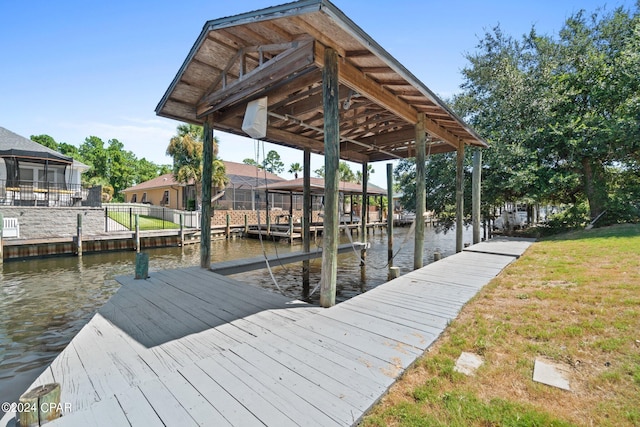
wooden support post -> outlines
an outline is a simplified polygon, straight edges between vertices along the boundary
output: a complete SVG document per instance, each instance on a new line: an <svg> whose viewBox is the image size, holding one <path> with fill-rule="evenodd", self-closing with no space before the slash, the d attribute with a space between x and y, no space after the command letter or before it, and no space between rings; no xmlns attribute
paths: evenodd
<svg viewBox="0 0 640 427"><path fill-rule="evenodd" d="M4 264L3 263L3 228L4 224L3 217L2 213L0 213L0 265Z"/></svg>
<svg viewBox="0 0 640 427"><path fill-rule="evenodd" d="M365 271L367 248L367 234L368 212L368 163L364 162L362 165L362 193L361 216L362 242L364 245L361 251L361 259L360 263L361 269L361 291L364 292L365 284Z"/></svg>
<svg viewBox="0 0 640 427"><path fill-rule="evenodd" d="M203 129L203 162L202 185L201 229L200 264L201 268L209 269L211 262L211 198L212 176L213 170L212 166L213 160L213 116L210 115L205 118Z"/></svg>
<svg viewBox="0 0 640 427"><path fill-rule="evenodd" d="M135 279L146 279L150 276L148 274L149 262L149 253L136 252L135 267Z"/></svg>
<svg viewBox="0 0 640 427"><path fill-rule="evenodd" d="M62 405L60 401L60 393L61 391L59 383L52 383L36 387L23 394L19 399L19 410L17 415L20 427L35 427L43 425L62 416Z"/></svg>
<svg viewBox="0 0 640 427"><path fill-rule="evenodd" d="M248 235L249 228L248 221L248 217L246 213L244 216L244 234L247 235Z"/></svg>
<svg viewBox="0 0 640 427"><path fill-rule="evenodd" d="M76 245L76 253L78 256L82 256L83 249L82 244L82 214L78 213L80 214L77 214L77 224Z"/></svg>
<svg viewBox="0 0 640 427"><path fill-rule="evenodd" d="M473 236L473 244L478 244L481 240L481 228L480 224L481 208L481 181L482 159L482 154L481 149L477 148L474 152L473 159L472 191L472 214Z"/></svg>
<svg viewBox="0 0 640 427"><path fill-rule="evenodd" d="M463 251L463 236L464 200L464 166L465 146L463 142L460 142L457 151L456 161L457 165L456 170L456 253Z"/></svg>
<svg viewBox="0 0 640 427"><path fill-rule="evenodd" d="M391 270L393 266L393 164L387 163L386 167L387 177L387 234L388 246L387 250L388 258L389 273L389 277L391 277Z"/></svg>
<svg viewBox="0 0 640 427"><path fill-rule="evenodd" d="M271 226L271 219L269 210L267 208L266 213L266 222L267 232L267 236L270 236Z"/></svg>
<svg viewBox="0 0 640 427"><path fill-rule="evenodd" d="M231 234L230 223L230 214L227 213L226 216L226 221L225 234L227 239L229 239Z"/></svg>
<svg viewBox="0 0 640 427"><path fill-rule="evenodd" d="M293 244L293 217L294 216L290 215L288 220L288 224L289 236L290 244Z"/></svg>
<svg viewBox="0 0 640 427"><path fill-rule="evenodd" d="M180 246L184 246L184 216L181 212L181 214L179 214L179 222L180 227L179 236L179 244Z"/></svg>
<svg viewBox="0 0 640 427"><path fill-rule="evenodd" d="M140 232L139 221L139 214L135 214L135 223L134 240L134 244L136 252L140 252L141 248Z"/></svg>
<svg viewBox="0 0 640 427"><path fill-rule="evenodd" d="M423 267L424 238L425 228L425 222L424 215L426 208L426 173L425 169L426 157L426 138L425 123L426 117L424 113L418 113L418 122L415 126L416 136L415 142L416 146L416 197L415 220L414 266L415 270Z"/></svg>
<svg viewBox="0 0 640 427"><path fill-rule="evenodd" d="M290 204L289 213L290 217L293 216L293 193L294 192L290 191Z"/></svg>
<svg viewBox="0 0 640 427"><path fill-rule="evenodd" d="M399 267L390 267L389 270L388 279L391 280L396 278L400 276L400 271Z"/></svg>
<svg viewBox="0 0 640 427"><path fill-rule="evenodd" d="M434 261L438 261L441 260L442 256L440 252L434 252Z"/></svg>
<svg viewBox="0 0 640 427"><path fill-rule="evenodd" d="M353 222L353 210L354 206L353 201L353 195L351 194L349 195L350 203L350 224L354 223Z"/></svg>
<svg viewBox="0 0 640 427"><path fill-rule="evenodd" d="M339 183L339 152L340 148L339 119L339 88L338 55L334 49L326 47L324 56L323 83L324 131L325 179L325 212L324 221L320 303L322 307L330 307L335 305L337 273L337 251L339 236L339 199L338 195Z"/></svg>
<svg viewBox="0 0 640 427"><path fill-rule="evenodd" d="M311 237L310 230L312 214L312 199L310 186L311 158L310 148L304 148L303 167L303 212L302 225L303 251L306 253L310 252L310 239ZM303 261L303 283L302 298L306 300L309 296L310 288L310 261L307 259Z"/></svg>

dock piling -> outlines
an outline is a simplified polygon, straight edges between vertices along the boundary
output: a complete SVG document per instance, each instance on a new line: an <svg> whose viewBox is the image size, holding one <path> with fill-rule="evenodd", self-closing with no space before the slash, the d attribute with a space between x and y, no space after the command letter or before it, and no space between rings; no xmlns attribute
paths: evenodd
<svg viewBox="0 0 640 427"><path fill-rule="evenodd" d="M149 255L150 254L146 253L136 252L135 275L135 279L146 279L150 276L148 274L149 260Z"/></svg>
<svg viewBox="0 0 640 427"><path fill-rule="evenodd" d="M134 240L134 244L136 252L140 252L140 235L139 218L139 214L135 214L135 227Z"/></svg>
<svg viewBox="0 0 640 427"><path fill-rule="evenodd" d="M76 252L77 256L82 256L83 249L82 246L82 214L78 213L80 214L77 214L77 226L76 243Z"/></svg>
<svg viewBox="0 0 640 427"><path fill-rule="evenodd" d="M4 225L3 217L2 213L0 213L0 265L4 264L3 263L3 223Z"/></svg>
<svg viewBox="0 0 640 427"><path fill-rule="evenodd" d="M180 232L179 233L179 244L180 246L184 246L184 218L183 214L180 214L179 217Z"/></svg>
<svg viewBox="0 0 640 427"><path fill-rule="evenodd" d="M54 420L58 418L62 415L60 399L61 388L59 383L51 383L36 387L23 394L19 399L18 414L19 425L22 427L37 427Z"/></svg>

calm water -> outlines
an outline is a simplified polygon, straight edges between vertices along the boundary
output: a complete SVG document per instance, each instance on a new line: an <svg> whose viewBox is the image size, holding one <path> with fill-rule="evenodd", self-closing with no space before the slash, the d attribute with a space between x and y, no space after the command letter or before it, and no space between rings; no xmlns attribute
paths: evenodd
<svg viewBox="0 0 640 427"><path fill-rule="evenodd" d="M93 315L120 287L113 277L120 275L134 275L135 252L114 252L72 257L61 257L4 263L0 271L0 402L15 401L89 320ZM339 256L337 291L337 300L342 301L385 282L387 274L387 235L378 231L375 235L367 235L372 247L368 252L364 278L360 275L359 260L352 251ZM150 271L199 265L199 244L180 248L167 248L147 250L150 256ZM236 239L212 242L212 258L213 262L261 255L264 251L258 239ZM273 264L272 270L278 284L286 295L298 298L301 294L302 272L301 263L282 265ZM435 233L432 228L426 227L424 264L432 261L434 250L447 257L455 252L455 232ZM393 264L401 269L401 275L411 271L413 264L413 240L408 227L394 229L394 252L401 248ZM232 276L239 280L258 285L277 292L267 269ZM267 254L282 253L301 250L302 246L264 241L264 250ZM319 282L321 259L311 260L311 289ZM471 229L464 231L465 242L471 241ZM319 297L317 290L311 299L316 303ZM348 237L342 237L342 243L349 243ZM321 246L319 239L315 244Z"/></svg>

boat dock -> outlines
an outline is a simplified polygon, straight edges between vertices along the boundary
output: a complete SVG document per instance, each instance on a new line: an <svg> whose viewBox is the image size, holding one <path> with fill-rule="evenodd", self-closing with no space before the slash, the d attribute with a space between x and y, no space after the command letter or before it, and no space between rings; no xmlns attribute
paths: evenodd
<svg viewBox="0 0 640 427"><path fill-rule="evenodd" d="M292 241L302 240L303 228L298 224L263 224L259 226L255 225L247 228L246 235L250 237L262 236L270 239L277 238ZM339 230L345 233L347 229L352 233L360 234L362 226L360 223L340 223ZM376 230L386 229L388 223L384 222L367 223L367 232L372 232L375 234ZM315 238L323 233L324 227L322 223L310 225L310 235Z"/></svg>
<svg viewBox="0 0 640 427"><path fill-rule="evenodd" d="M153 272L147 280L119 277L122 287L98 312L36 381L32 386L55 382L60 384L64 416L48 424L52 426L191 426L204 425L227 426L347 426L356 424L407 368L429 348L469 300L485 285L526 250L532 240L498 239L479 244L386 283L331 308L323 309L195 267ZM8 413L0 421L2 427L15 425L15 414Z"/></svg>

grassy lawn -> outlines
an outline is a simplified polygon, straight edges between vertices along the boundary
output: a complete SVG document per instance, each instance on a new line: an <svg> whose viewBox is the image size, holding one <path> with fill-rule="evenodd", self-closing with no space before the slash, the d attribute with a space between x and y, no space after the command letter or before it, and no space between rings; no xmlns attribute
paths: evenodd
<svg viewBox="0 0 640 427"><path fill-rule="evenodd" d="M622 225L561 235L535 243L519 260L512 264L487 286L468 304L431 349L398 382L364 420L366 426L640 426L640 225ZM570 366L570 392L537 383L532 380L534 359L541 355ZM454 364L462 351L474 352L481 355L485 362L472 378L453 371Z"/></svg>
<svg viewBox="0 0 640 427"><path fill-rule="evenodd" d="M172 229L178 229L180 225L175 223L152 217L140 215L139 218L139 224L140 230L149 230ZM108 214L109 218L132 230L135 228L135 216L131 218L128 212L115 212L109 211Z"/></svg>

